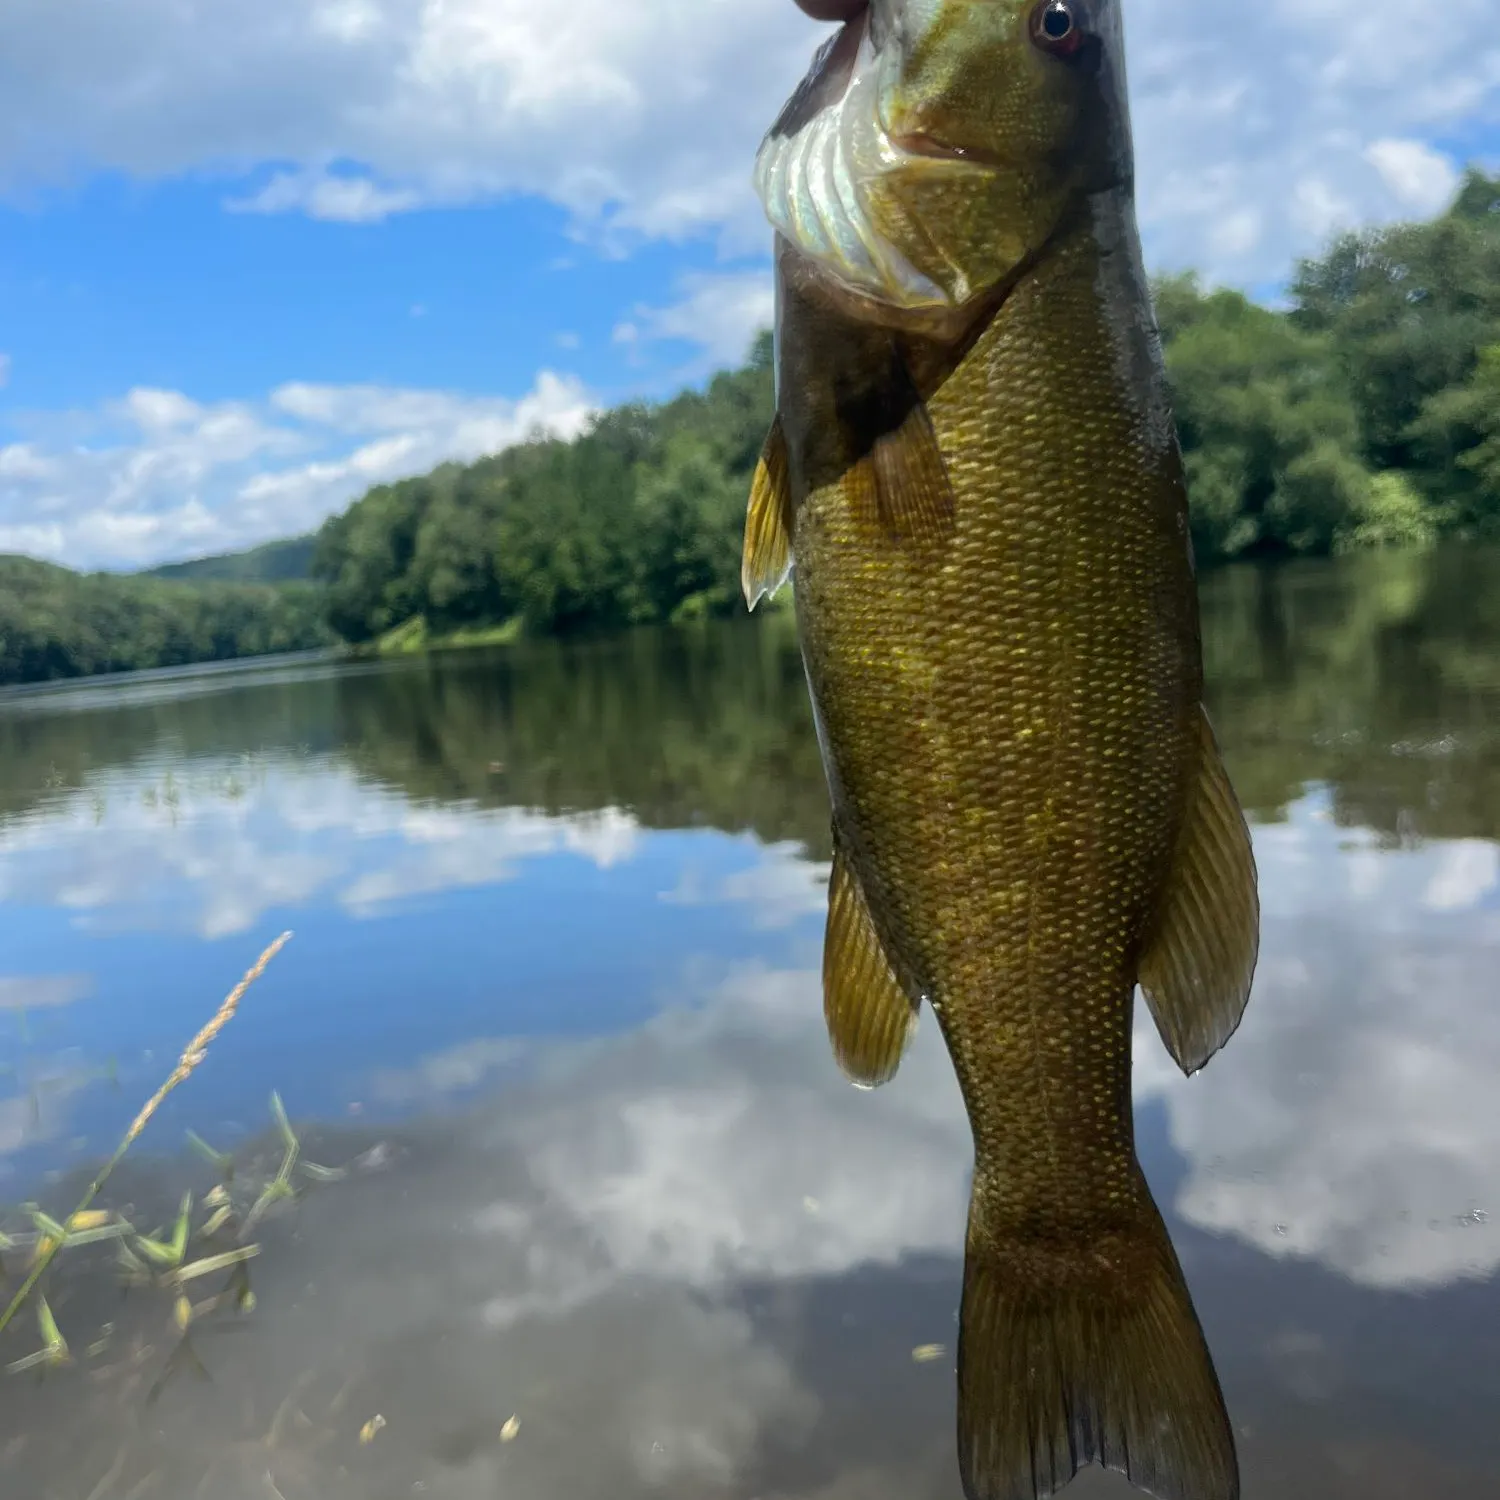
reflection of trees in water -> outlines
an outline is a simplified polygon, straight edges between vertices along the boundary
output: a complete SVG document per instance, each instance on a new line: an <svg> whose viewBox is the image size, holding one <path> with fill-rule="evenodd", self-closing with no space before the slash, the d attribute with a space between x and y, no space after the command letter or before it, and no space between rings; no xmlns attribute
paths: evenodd
<svg viewBox="0 0 1500 1500"><path fill-rule="evenodd" d="M558 814L611 806L629 810L649 826L751 828L765 839L799 838L820 849L826 845L827 805L802 670L789 620L783 615L762 626L741 624L670 632L645 631L586 645L539 644L517 653L455 654L385 678L354 679L338 687L346 751L360 770L417 798L531 807Z"/></svg>
<svg viewBox="0 0 1500 1500"><path fill-rule="evenodd" d="M495 652L459 652L373 669L249 675L234 688L147 695L109 689L61 704L17 703L0 715L0 816L20 813L102 771L146 760L312 752L344 756L365 776L421 800L528 806L552 812L622 806L649 825L751 828L766 838L797 838L826 854L827 800L790 616L775 613L758 622L631 634L588 643L541 642ZM1205 652L1211 705L1237 784L1253 816L1276 819L1310 781L1329 783L1340 822L1369 825L1391 836L1496 836L1500 826L1500 628L1500 555L1476 548L1212 571L1203 581Z"/></svg>
<svg viewBox="0 0 1500 1500"><path fill-rule="evenodd" d="M1277 818L1308 782L1325 782L1332 788L1336 818L1344 824L1369 826L1395 838L1493 836L1500 830L1500 739L1494 728L1500 703L1500 601L1493 592L1500 556L1482 549L1446 549L1433 552L1360 555L1333 564L1301 563L1275 568L1234 568L1210 575L1204 582L1204 640L1209 699L1237 788L1254 815Z"/></svg>

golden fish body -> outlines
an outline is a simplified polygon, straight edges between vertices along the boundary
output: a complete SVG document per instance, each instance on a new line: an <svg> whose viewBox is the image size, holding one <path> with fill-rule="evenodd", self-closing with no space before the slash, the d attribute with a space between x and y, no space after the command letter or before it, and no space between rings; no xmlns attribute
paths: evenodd
<svg viewBox="0 0 1500 1500"><path fill-rule="evenodd" d="M1259 915L1248 835L1201 707L1201 656L1183 477L1135 234L1113 0L1048 0L1032 9L990 0L985 25L1012 11L1010 29L976 34L977 0L880 1L848 26L763 149L760 179L778 226L778 415L752 497L744 572L751 601L796 563L796 611L833 804L835 856L823 977L830 1034L844 1070L866 1085L893 1075L923 998L935 1009L963 1091L976 1142L960 1347L960 1462L972 1500L1024 1500L1054 1492L1090 1459L1114 1466L1168 1500L1230 1500L1239 1492L1234 1446L1215 1375L1178 1263L1135 1157L1130 1091L1133 995L1139 980L1172 1053L1188 1072L1202 1066L1239 1023L1254 967ZM938 153L918 159L885 150L888 177L825 208L765 164L829 181L862 150L835 145L818 178L819 124L866 87L881 131L901 115L994 132L1020 116L1004 96L981 99L975 36L996 54L995 76L1056 93L1065 139L1045 182ZM1044 71L1060 60L1045 29L1062 9L1096 50L1093 85ZM986 213L1011 226L978 254ZM905 135L932 151L927 129Z"/></svg>

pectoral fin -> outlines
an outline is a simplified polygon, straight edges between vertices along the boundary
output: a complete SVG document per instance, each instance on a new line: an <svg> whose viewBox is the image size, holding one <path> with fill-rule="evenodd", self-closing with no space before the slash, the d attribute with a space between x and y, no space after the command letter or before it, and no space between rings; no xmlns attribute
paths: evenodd
<svg viewBox="0 0 1500 1500"><path fill-rule="evenodd" d="M954 494L929 414L913 392L902 421L874 439L867 454L852 466L848 478L853 512L900 546L943 544L952 535L955 522Z"/></svg>
<svg viewBox="0 0 1500 1500"><path fill-rule="evenodd" d="M753 610L763 595L775 593L784 583L792 565L791 547L793 515L785 437L779 413L769 431L753 479L744 538L742 564L742 588L749 608Z"/></svg>
<svg viewBox="0 0 1500 1500"><path fill-rule="evenodd" d="M1249 995L1258 952L1259 916L1256 869L1246 822L1227 775L1207 715L1201 715L1200 762L1163 907L1139 970L1138 979L1165 1045L1186 1074L1198 1071L1224 1045L1240 1023Z"/></svg>
<svg viewBox="0 0 1500 1500"><path fill-rule="evenodd" d="M830 885L823 967L825 1016L836 1059L849 1080L865 1087L876 1087L892 1078L917 1024L917 1010L903 990L879 940L859 881L842 850L836 846Z"/></svg>

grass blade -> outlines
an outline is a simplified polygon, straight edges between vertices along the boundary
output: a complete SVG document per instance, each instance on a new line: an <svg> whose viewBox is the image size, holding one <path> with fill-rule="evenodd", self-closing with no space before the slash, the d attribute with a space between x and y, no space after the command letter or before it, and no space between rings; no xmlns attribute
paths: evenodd
<svg viewBox="0 0 1500 1500"><path fill-rule="evenodd" d="M288 1152L300 1149L300 1143L290 1124L283 1102L278 1092L273 1092L271 1099L271 1108L277 1127Z"/></svg>
<svg viewBox="0 0 1500 1500"><path fill-rule="evenodd" d="M226 1204L217 1209L201 1227L199 1231L199 1237L203 1239L211 1239L221 1231L233 1216L233 1209Z"/></svg>
<svg viewBox="0 0 1500 1500"><path fill-rule="evenodd" d="M182 1255L170 1244L148 1236L138 1236L135 1241L136 1247L153 1263L161 1267L172 1268L180 1264Z"/></svg>
<svg viewBox="0 0 1500 1500"><path fill-rule="evenodd" d="M245 1263L261 1254L261 1245L253 1244L191 1263L175 1272L170 1279L174 1284L179 1285Z"/></svg>
<svg viewBox="0 0 1500 1500"><path fill-rule="evenodd" d="M233 1174L233 1160L229 1155L219 1152L194 1131L188 1130L186 1134L190 1146L221 1173L226 1181L231 1179Z"/></svg>
<svg viewBox="0 0 1500 1500"><path fill-rule="evenodd" d="M177 1262L181 1261L185 1256L191 1225L192 1195L189 1191L183 1197L170 1244Z"/></svg>
<svg viewBox="0 0 1500 1500"><path fill-rule="evenodd" d="M46 1239L61 1242L66 1240L68 1232L61 1224L34 1205L28 1205L29 1215L34 1225Z"/></svg>
<svg viewBox="0 0 1500 1500"><path fill-rule="evenodd" d="M43 1295L38 1302L38 1325L48 1352L57 1358L65 1360L68 1356L68 1346L55 1319L47 1299Z"/></svg>
<svg viewBox="0 0 1500 1500"><path fill-rule="evenodd" d="M111 1157L91 1183L74 1212L83 1213L90 1208L109 1177L157 1112L168 1095L192 1074L205 1058L209 1047L236 1014L244 996L293 935L286 931L263 952L257 961L225 999L212 1019L188 1044L172 1073L137 1115ZM0 1316L0 1333L4 1332L39 1284L61 1246L53 1245L33 1267Z"/></svg>
<svg viewBox="0 0 1500 1500"><path fill-rule="evenodd" d="M64 1243L66 1249L123 1239L134 1233L133 1227L126 1221L121 1220L96 1228L69 1232Z"/></svg>

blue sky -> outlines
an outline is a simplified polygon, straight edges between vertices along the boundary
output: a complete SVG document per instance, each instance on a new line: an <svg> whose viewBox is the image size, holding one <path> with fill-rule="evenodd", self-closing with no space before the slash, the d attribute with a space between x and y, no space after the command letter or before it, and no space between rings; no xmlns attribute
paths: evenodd
<svg viewBox="0 0 1500 1500"><path fill-rule="evenodd" d="M166 0L8 0L0 10L0 546L80 566L133 567L310 529L373 483L503 446L535 426L576 432L590 409L635 394L662 395L738 359L769 308L765 229L747 182L755 145L821 35L787 0L444 0L224 0L189 8ZM1430 212L1443 204L1465 159L1500 160L1500 52L1488 0L1447 0L1441 22L1409 0L1204 0L1188 12L1168 0L1133 0L1126 17L1147 259L1269 294L1291 263L1341 225Z"/></svg>

